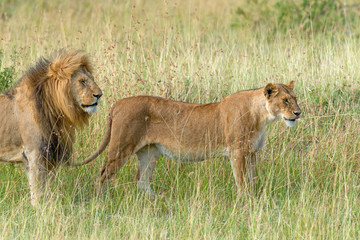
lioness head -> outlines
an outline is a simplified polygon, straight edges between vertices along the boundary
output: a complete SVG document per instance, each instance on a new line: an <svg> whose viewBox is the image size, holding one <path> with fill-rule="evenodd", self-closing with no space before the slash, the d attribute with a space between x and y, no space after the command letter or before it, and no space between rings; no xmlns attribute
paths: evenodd
<svg viewBox="0 0 360 240"><path fill-rule="evenodd" d="M102 91L95 82L94 78L90 72L84 67L81 67L71 75L71 92L77 103L82 110L90 114L97 112L97 107L99 100L102 95Z"/></svg>
<svg viewBox="0 0 360 240"><path fill-rule="evenodd" d="M293 92L294 84L293 80L287 84L274 84L270 83L266 85L264 89L264 93L267 100L266 106L268 111L276 118L282 118L285 122L287 126L292 127L296 124L296 119L300 118L301 110L297 103L296 95Z"/></svg>

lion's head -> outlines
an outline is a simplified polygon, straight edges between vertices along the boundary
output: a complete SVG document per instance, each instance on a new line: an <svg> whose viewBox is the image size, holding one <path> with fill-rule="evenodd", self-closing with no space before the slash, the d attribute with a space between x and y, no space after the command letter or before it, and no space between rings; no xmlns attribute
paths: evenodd
<svg viewBox="0 0 360 240"><path fill-rule="evenodd" d="M293 91L294 86L294 82L292 81L287 84L274 84L270 83L266 85L264 89L264 93L267 100L266 106L268 111L276 118L282 118L285 122L287 126L291 127L295 125L298 118L300 118L301 110L298 105L296 96Z"/></svg>
<svg viewBox="0 0 360 240"><path fill-rule="evenodd" d="M89 114L95 113L97 110L97 105L99 104L99 100L102 95L102 92L95 82L93 77L91 73L88 69L82 66L72 74L71 79L70 85L71 95L74 99L74 103L79 107L85 112Z"/></svg>
<svg viewBox="0 0 360 240"><path fill-rule="evenodd" d="M66 50L62 49L53 53L48 59L41 58L36 65L27 71L19 84L19 88L29 89L31 93L31 97L34 101L37 114L37 120L41 128L45 149L50 150L51 156L46 157L50 159L67 159L71 151L75 128L80 127L87 123L90 114L96 112L100 97L102 96L102 92L94 80L92 73L92 67L88 56L84 51L76 50Z"/></svg>
<svg viewBox="0 0 360 240"><path fill-rule="evenodd" d="M88 114L96 112L100 97L102 96L102 92L94 80L92 73L92 67L89 61L89 59L85 52L81 51L69 51L61 50L54 53L49 61L48 78L46 82L44 82L46 88L52 95L55 101L54 103L63 113L66 116L75 123L77 123L79 118L86 118Z"/></svg>
<svg viewBox="0 0 360 240"><path fill-rule="evenodd" d="M101 90L95 82L92 73L92 67L88 56L84 51L76 50L65 50L63 49L53 53L49 59L41 58L39 62L26 73L23 78L28 79L27 83L33 86L33 95L36 99L37 109L44 113L50 119L62 116L70 123L76 126L80 126L87 122L89 115L97 110L97 105L102 94ZM59 120L51 119L57 121Z"/></svg>

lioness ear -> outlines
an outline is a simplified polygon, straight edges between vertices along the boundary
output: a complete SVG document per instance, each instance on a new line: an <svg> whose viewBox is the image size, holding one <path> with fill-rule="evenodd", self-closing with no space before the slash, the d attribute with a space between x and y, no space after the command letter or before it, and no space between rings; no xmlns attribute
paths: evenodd
<svg viewBox="0 0 360 240"><path fill-rule="evenodd" d="M291 81L285 85L287 86L291 89L295 88L294 87L294 81Z"/></svg>
<svg viewBox="0 0 360 240"><path fill-rule="evenodd" d="M268 84L267 84L264 90L264 94L268 100L269 99L272 97L277 95L278 91L278 89L276 85L271 83L270 83Z"/></svg>

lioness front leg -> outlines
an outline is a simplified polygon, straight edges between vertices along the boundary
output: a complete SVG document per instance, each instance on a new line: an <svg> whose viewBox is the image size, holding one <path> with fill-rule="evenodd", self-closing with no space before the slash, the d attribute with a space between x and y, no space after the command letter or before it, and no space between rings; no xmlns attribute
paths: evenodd
<svg viewBox="0 0 360 240"><path fill-rule="evenodd" d="M251 153L250 153L247 164L248 164L248 170L249 180L251 188L251 190L254 190L255 186L254 178L255 174L255 169L257 158L257 152L253 152Z"/></svg>
<svg viewBox="0 0 360 240"><path fill-rule="evenodd" d="M243 186L245 174L246 166L246 152L242 149L234 149L230 160L233 172L233 175L235 179L235 182L237 186L238 190L243 190Z"/></svg>
<svg viewBox="0 0 360 240"><path fill-rule="evenodd" d="M45 187L46 179L46 167L44 163L44 161L42 157L39 153L38 151L31 151L33 152L24 153L24 155L27 161L27 173L29 181L30 193L31 204L35 206L37 205L43 193Z"/></svg>

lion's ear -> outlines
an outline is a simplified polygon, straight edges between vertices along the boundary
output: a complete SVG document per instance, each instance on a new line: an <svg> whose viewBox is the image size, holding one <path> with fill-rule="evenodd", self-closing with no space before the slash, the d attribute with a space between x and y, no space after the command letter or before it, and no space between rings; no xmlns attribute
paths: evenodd
<svg viewBox="0 0 360 240"><path fill-rule="evenodd" d="M55 62L50 64L49 67L49 76L51 77L58 78L62 78L66 77L66 73L63 70L61 62L57 61Z"/></svg>
<svg viewBox="0 0 360 240"><path fill-rule="evenodd" d="M292 91L294 87L294 83L295 83L293 80L286 84L287 88L288 86Z"/></svg>
<svg viewBox="0 0 360 240"><path fill-rule="evenodd" d="M278 89L276 85L271 83L269 83L269 85L268 83L264 89L264 95L265 95L267 99L271 99L270 98L277 95L278 93Z"/></svg>

